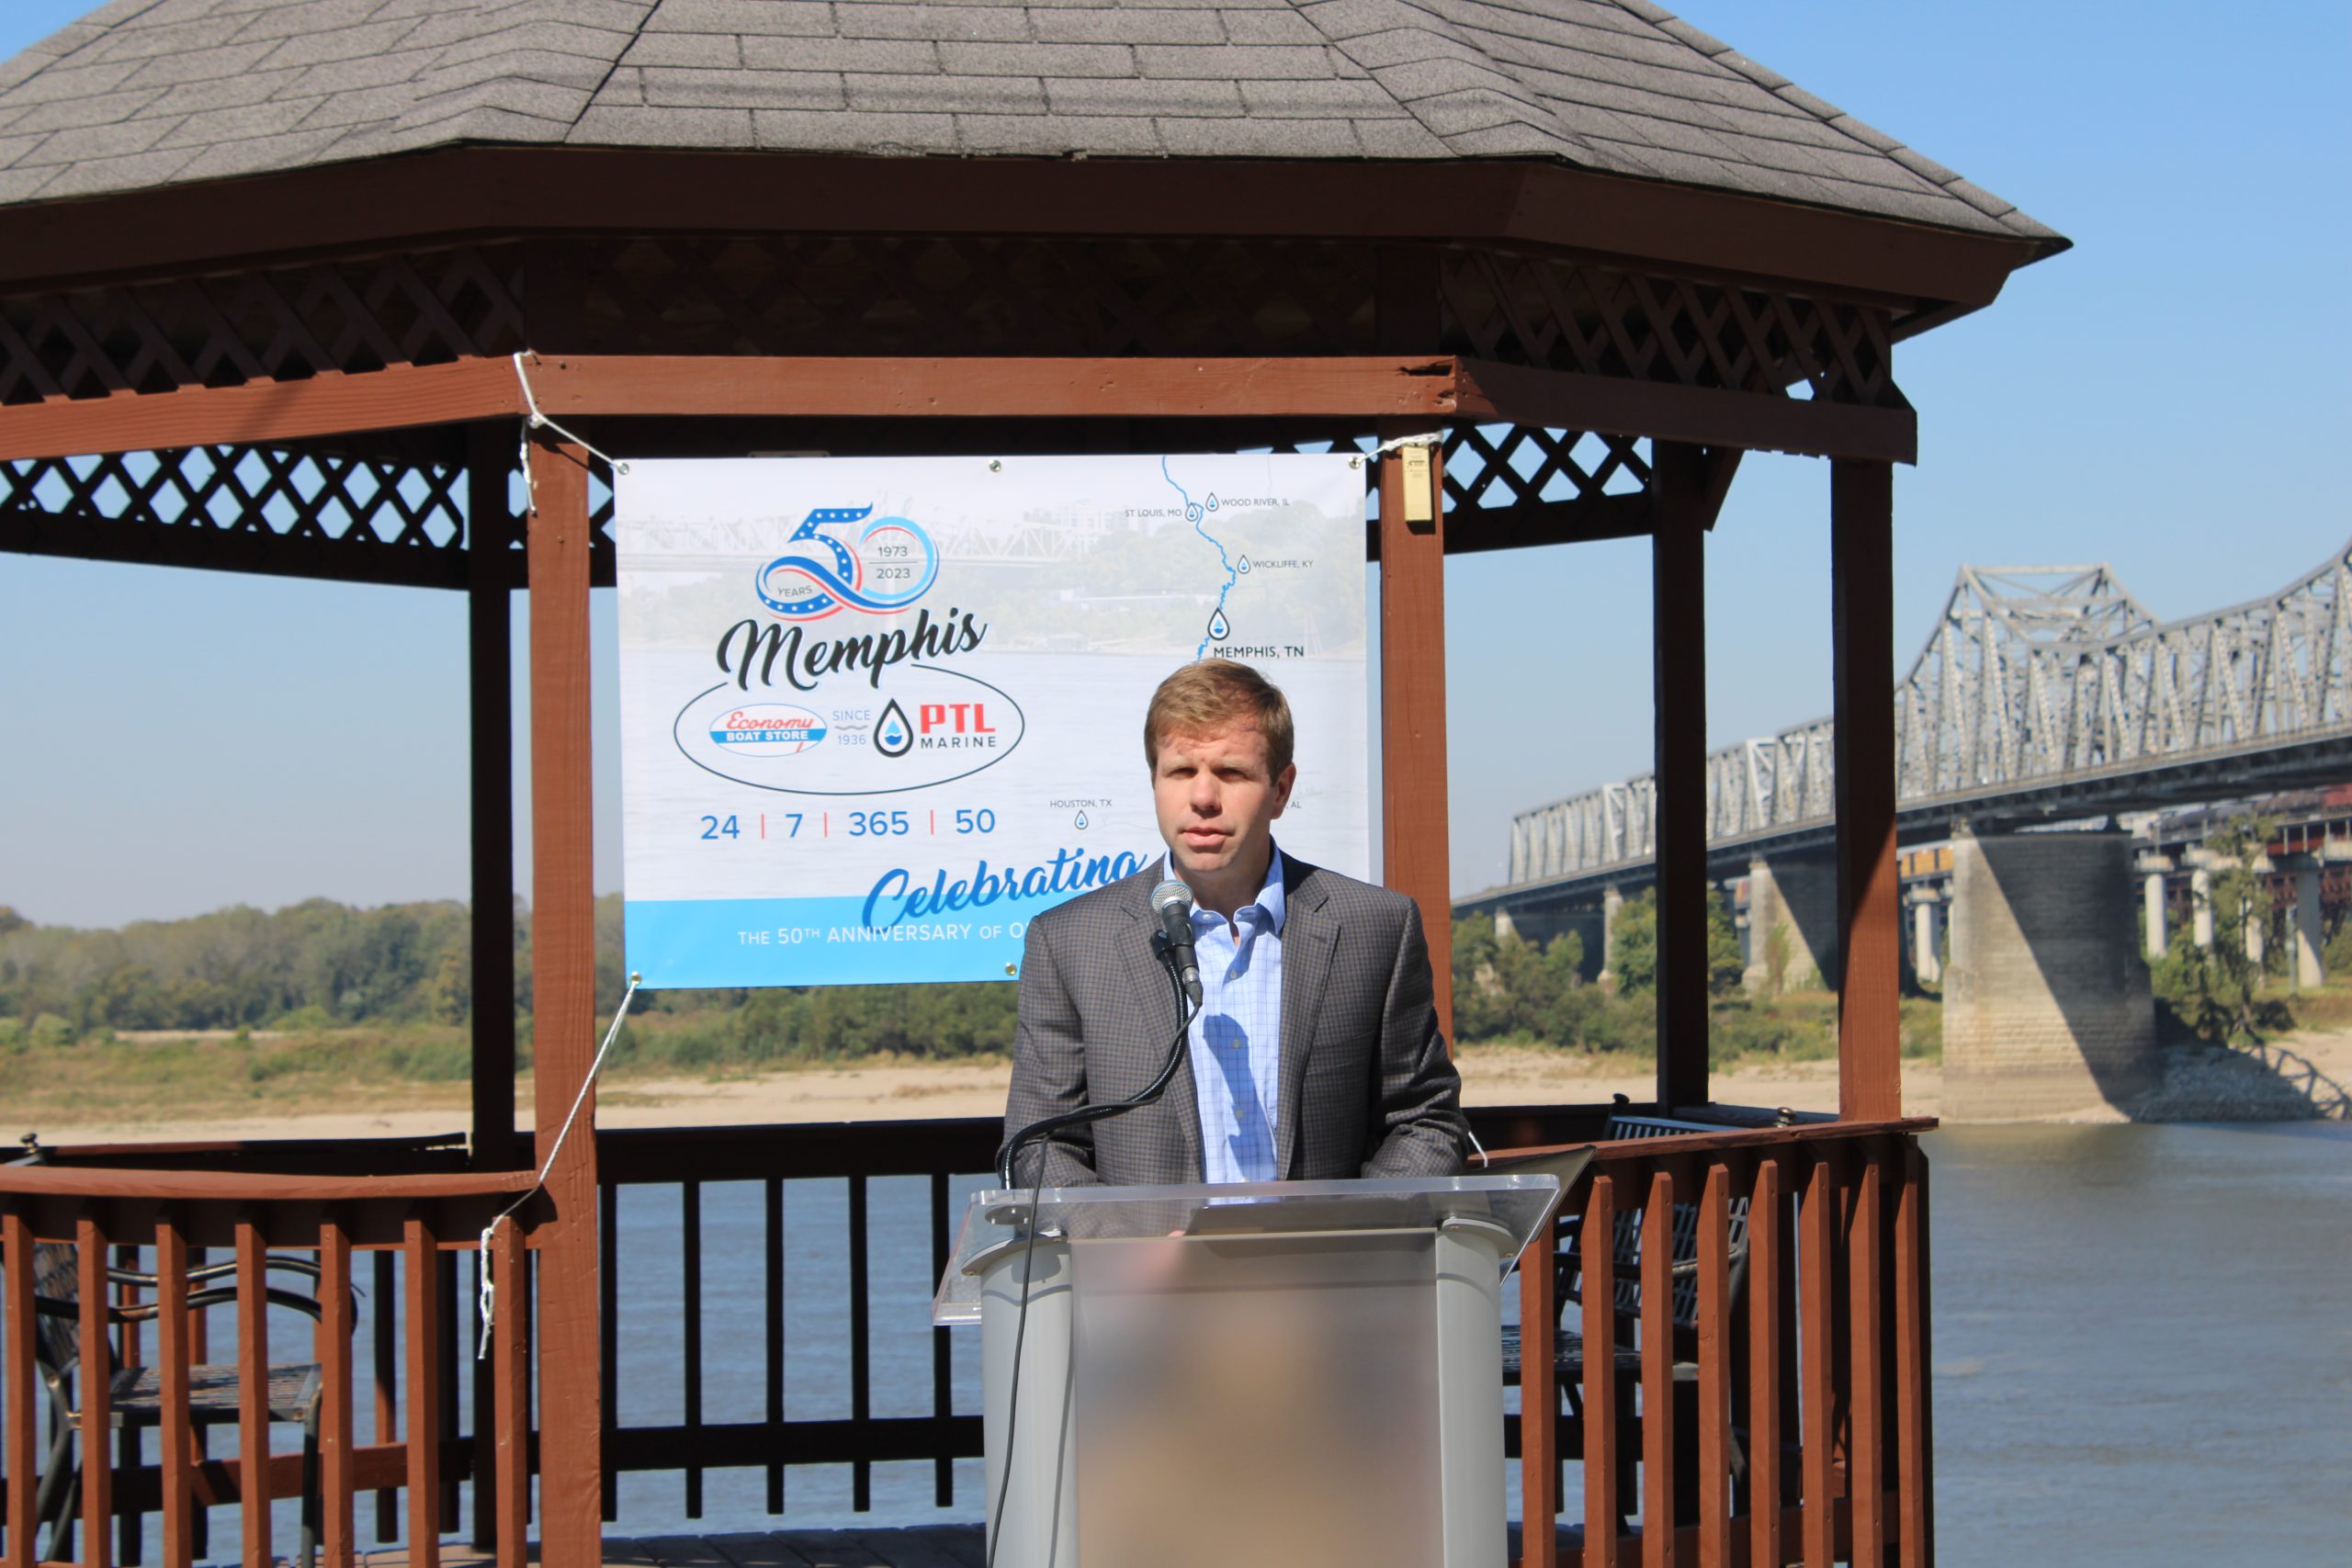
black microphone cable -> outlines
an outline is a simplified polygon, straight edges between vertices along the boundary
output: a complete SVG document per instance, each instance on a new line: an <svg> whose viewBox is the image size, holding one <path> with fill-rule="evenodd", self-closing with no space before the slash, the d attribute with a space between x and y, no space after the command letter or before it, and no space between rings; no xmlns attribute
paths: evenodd
<svg viewBox="0 0 2352 1568"><path fill-rule="evenodd" d="M1155 932L1155 950L1167 970L1180 1011L1180 1023L1167 1061L1151 1084L1125 1100L1060 1113L1027 1126L1008 1142L1000 1159L1003 1189L1012 1190L1013 1166L1021 1146L1064 1128L1104 1118L1154 1102L1166 1091L1189 1045L1190 1026L1200 1007L1192 1002L1169 944ZM1038 1215L1046 1158L1042 1151L1036 1179L1032 1185L1028 1213L1028 1235L1023 1250L1022 1286L1007 1401L1007 1418L1000 1487L989 1521L985 1568L995 1568L1011 1482L1027 1320L1030 1307L1034 1254L1041 1227ZM1072 1381L1066 1367L1061 1439L1066 1440ZM1048 1523L1049 1538L1057 1541L1059 1483L1057 1475L1054 1518Z"/></svg>

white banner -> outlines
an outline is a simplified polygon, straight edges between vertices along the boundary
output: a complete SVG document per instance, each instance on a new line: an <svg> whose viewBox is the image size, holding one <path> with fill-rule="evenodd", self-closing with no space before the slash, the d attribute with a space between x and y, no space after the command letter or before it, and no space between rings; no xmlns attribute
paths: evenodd
<svg viewBox="0 0 2352 1568"><path fill-rule="evenodd" d="M1293 853L1355 876L1369 873L1364 475L1347 455L1010 458L633 460L616 484L628 963L652 987L732 987L1003 978L1015 973L1027 918L1062 899L1142 868L1160 852L1141 739L1148 695L1174 667L1209 654L1251 662L1284 690L1297 716L1299 786L1275 834Z"/></svg>

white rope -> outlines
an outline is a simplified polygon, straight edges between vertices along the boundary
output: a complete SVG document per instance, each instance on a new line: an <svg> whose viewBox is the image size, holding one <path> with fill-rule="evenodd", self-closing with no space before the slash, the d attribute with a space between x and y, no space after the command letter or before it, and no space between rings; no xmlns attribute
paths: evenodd
<svg viewBox="0 0 2352 1568"><path fill-rule="evenodd" d="M574 1124L615 1042L633 998L641 982L641 975L631 973L613 1021L532 1187L521 1194L481 1230L479 1236L478 1303L481 1330L477 1350L478 1361L485 1358L492 1340L496 1292L491 1271L491 1248L497 1227L544 1188L556 1159Z"/></svg>
<svg viewBox="0 0 2352 1568"><path fill-rule="evenodd" d="M544 427L552 431L602 460L616 474L625 474L630 471L628 463L612 457L541 412L524 363L526 351L516 351L512 357L526 404L526 413L525 426L518 439L518 461L526 478L536 508L536 477L532 474L529 447L529 432Z"/></svg>

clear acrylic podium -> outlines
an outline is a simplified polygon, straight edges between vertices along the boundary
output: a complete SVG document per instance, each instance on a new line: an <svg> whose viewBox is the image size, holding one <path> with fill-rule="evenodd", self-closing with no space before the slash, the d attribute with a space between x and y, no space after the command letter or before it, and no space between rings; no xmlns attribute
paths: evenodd
<svg viewBox="0 0 2352 1568"><path fill-rule="evenodd" d="M1031 1190L983 1191L972 1200L935 1301L935 1323L981 1325L987 1500L998 1568L1235 1568L1343 1562L1352 1568L1503 1568L1507 1554L1499 1320L1501 1279L1560 1201L1562 1177L1544 1174L1247 1185L1052 1189Z"/></svg>

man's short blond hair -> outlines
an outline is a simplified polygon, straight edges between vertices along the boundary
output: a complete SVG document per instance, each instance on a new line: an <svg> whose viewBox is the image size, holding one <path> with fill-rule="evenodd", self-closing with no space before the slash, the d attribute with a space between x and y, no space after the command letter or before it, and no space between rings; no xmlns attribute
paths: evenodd
<svg viewBox="0 0 2352 1568"><path fill-rule="evenodd" d="M1147 765L1156 773L1159 744L1165 737L1207 735L1238 721L1254 725L1265 738L1271 776L1277 777L1292 764L1295 743L1294 715L1283 693L1250 665L1213 657L1181 667L1159 683L1148 705L1144 734Z"/></svg>

